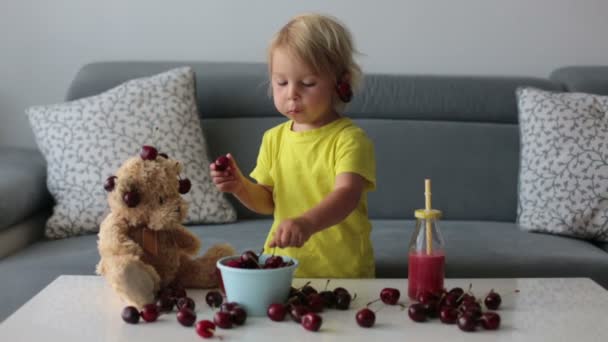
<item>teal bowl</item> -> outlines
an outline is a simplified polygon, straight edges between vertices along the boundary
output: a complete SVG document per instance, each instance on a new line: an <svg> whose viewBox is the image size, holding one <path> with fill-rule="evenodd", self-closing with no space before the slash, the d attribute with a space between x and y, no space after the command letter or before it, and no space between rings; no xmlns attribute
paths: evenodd
<svg viewBox="0 0 608 342"><path fill-rule="evenodd" d="M220 281L228 302L235 302L245 309L249 316L266 316L267 309L270 304L277 303L284 303L288 298L293 278L294 272L298 265L298 260L286 256L282 256L285 262L293 261L293 265L272 269L245 269L226 266L228 260L239 259L240 256L230 256L222 258L217 261L217 267L220 272ZM266 259L271 256L263 254L259 256L260 263L264 263Z"/></svg>

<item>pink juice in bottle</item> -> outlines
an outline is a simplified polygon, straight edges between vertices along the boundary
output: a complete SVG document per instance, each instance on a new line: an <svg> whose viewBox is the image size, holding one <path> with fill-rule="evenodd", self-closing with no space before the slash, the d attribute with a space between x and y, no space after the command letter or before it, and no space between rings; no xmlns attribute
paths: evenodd
<svg viewBox="0 0 608 342"><path fill-rule="evenodd" d="M423 251L411 251L408 257L408 295L411 300L416 300L421 293L427 292L438 293L444 288L445 256L444 251L433 251L430 255Z"/></svg>

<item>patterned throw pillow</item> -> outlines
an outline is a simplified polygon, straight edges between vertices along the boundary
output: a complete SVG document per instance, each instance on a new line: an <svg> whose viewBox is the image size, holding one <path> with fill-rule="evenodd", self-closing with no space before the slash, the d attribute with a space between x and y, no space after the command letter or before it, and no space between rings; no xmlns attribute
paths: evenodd
<svg viewBox="0 0 608 342"><path fill-rule="evenodd" d="M532 88L521 88L517 90L521 139L521 153L519 187L518 224L525 230L558 234L599 241L608 241L608 97L581 93L559 93L544 91Z"/></svg>
<svg viewBox="0 0 608 342"><path fill-rule="evenodd" d="M98 231L98 226L108 211L103 183L128 158L139 153L142 145L152 145L172 158L181 161L184 166L183 176L191 179L192 189L183 197L189 204L189 213L185 223L217 223L230 222L236 220L236 213L234 209L212 183L209 173L209 159L196 104L194 71L186 66L149 77L131 80L98 95L61 104L31 107L26 111L38 145L47 162L47 185L56 202L53 213L46 225L45 235L50 238L61 238Z"/></svg>

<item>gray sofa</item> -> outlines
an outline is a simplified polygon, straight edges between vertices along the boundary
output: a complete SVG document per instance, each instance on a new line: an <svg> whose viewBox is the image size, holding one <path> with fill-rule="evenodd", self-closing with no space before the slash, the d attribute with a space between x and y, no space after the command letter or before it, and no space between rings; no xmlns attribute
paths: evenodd
<svg viewBox="0 0 608 342"><path fill-rule="evenodd" d="M589 277L608 289L608 246L567 237L523 232L516 224L519 153L519 136L515 95L515 87L527 85L554 91L584 91L608 94L608 67L572 67L556 70L547 78L386 75L367 75L362 93L355 96L347 114L363 127L374 142L377 156L378 189L369 195L369 212L372 219L378 277L407 277L407 245L414 227L413 212L424 205L423 178L430 177L433 181L434 207L443 210L444 218L440 223L447 245L446 277ZM0 155L0 322L61 274L93 274L98 258L95 234L60 240L42 239L44 222L53 205L45 186L45 163L39 152L2 148ZM253 167L263 131L284 120L274 109L266 91L266 67L261 64L162 62L108 62L87 65L78 72L67 94L67 101L96 94L132 78L151 75L181 65L192 65L196 71L199 106L210 155L216 156L229 151L236 156L245 171ZM238 204L239 221L231 224L188 227L207 244L228 241L240 250L261 248L271 222L270 218L252 214Z"/></svg>

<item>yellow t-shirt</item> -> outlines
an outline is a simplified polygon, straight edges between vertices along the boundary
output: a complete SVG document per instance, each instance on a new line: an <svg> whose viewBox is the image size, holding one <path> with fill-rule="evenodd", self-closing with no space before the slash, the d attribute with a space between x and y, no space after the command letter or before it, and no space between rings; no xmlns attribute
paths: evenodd
<svg viewBox="0 0 608 342"><path fill-rule="evenodd" d="M295 277L323 278L367 278L376 276L373 249L370 237L371 225L367 215L367 192L375 189L376 178L375 174L376 170L373 144L364 131L355 125L350 119L342 117L322 127L302 132L291 131L292 121L285 122L269 130L264 134L256 166L250 175L260 184L273 187L274 213L274 221L265 243L265 253L272 253L268 246L278 226L284 219L297 217L315 206L333 190L336 176L346 172L357 173L366 179L367 183L360 201L355 210L340 223L314 234L301 248L277 248L273 251L279 255L286 255L298 259L300 264L295 273Z"/></svg>

